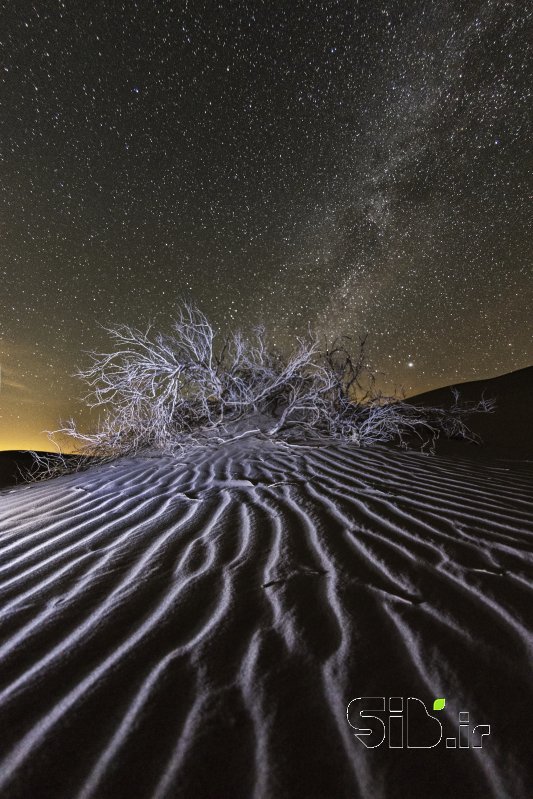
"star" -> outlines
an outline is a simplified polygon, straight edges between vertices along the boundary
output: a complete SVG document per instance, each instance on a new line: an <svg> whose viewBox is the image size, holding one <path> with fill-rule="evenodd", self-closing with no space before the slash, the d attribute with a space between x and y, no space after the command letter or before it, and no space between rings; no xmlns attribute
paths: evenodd
<svg viewBox="0 0 533 799"><path fill-rule="evenodd" d="M0 444L47 446L39 431L56 428L58 419L76 415L85 389L72 375L91 351L109 348L107 328L121 324L168 329L177 301L191 298L219 328L267 325L277 351L290 350L309 327L324 338L367 335L365 356L388 386L399 385L409 369L412 393L448 383L450 375L488 377L528 366L533 360L530 312L531 178L520 157L531 139L530 92L533 62L522 57L528 46L528 4L514 3L457 4L453 15L440 0L392 0L388 3L276 3L267 16L256 3L163 3L145 0L142 13L116 15L110 4L73 1L50 15L31 4L23 22L14 10L2 13L2 105L2 229L0 351L3 374Z"/></svg>

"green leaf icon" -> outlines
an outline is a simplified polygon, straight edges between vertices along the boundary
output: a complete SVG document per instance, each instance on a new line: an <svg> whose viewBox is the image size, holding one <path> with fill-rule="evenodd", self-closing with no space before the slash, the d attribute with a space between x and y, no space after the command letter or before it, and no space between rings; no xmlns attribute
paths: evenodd
<svg viewBox="0 0 533 799"><path fill-rule="evenodd" d="M445 706L446 701L445 698L438 698L434 700L433 706L433 710L442 710Z"/></svg>

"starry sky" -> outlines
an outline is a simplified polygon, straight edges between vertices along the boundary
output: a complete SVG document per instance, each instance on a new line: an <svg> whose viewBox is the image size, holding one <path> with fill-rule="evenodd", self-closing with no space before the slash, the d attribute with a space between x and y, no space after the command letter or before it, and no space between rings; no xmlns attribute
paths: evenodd
<svg viewBox="0 0 533 799"><path fill-rule="evenodd" d="M532 364L531 169L532 4L527 0L331 0L227 0L213 3L200 0L57 0L0 2L0 449L48 446L41 430L57 428L59 419L79 412L83 386L70 375L87 360L84 351L107 346L102 324L167 325L180 298L193 299L218 325L248 328L262 320L280 346L309 326L326 335L368 333L368 361L387 380L411 393L452 382L500 374Z"/></svg>

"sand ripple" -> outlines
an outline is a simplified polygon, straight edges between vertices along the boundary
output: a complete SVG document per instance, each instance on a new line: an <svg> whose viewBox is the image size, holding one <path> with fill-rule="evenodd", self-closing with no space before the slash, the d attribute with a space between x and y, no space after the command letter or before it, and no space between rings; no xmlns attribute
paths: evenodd
<svg viewBox="0 0 533 799"><path fill-rule="evenodd" d="M295 448L249 441L178 461L167 458L143 458L0 493L0 796L18 798L135 799L171 797L281 799L285 797L527 797L533 780L530 740L533 728L533 525L531 463L482 465L387 450L355 450L347 446ZM448 699L442 717L452 734L460 711L468 710L474 723L491 723L491 734L481 750L364 748L346 721L346 705L356 696L415 696L430 704L434 696Z"/></svg>

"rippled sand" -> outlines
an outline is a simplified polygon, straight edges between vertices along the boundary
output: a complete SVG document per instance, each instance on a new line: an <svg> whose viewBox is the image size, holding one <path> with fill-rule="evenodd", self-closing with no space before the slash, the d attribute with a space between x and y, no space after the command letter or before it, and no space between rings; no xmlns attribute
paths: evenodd
<svg viewBox="0 0 533 799"><path fill-rule="evenodd" d="M179 458L140 458L0 493L0 796L19 799L143 799L147 797L352 799L356 797L526 797L533 786L531 739L533 728L533 554L532 463L487 464L385 450L358 450L346 445L294 448L252 439ZM472 723L491 723L491 733L481 749L414 749L364 748L347 721L346 706L354 696L414 696L431 706L434 697L447 697L440 716L450 735L457 734L458 711L469 711Z"/></svg>

